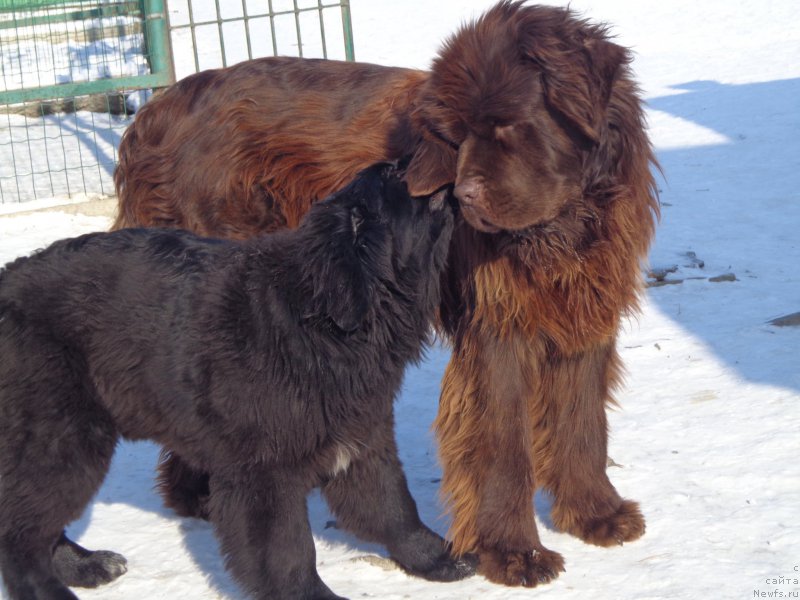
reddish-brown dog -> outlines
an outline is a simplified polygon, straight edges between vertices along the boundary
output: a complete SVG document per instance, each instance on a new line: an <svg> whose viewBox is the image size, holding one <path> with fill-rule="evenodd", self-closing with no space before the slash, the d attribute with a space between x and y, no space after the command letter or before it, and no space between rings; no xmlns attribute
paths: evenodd
<svg viewBox="0 0 800 600"><path fill-rule="evenodd" d="M339 188L367 164L412 154L406 177L413 194L424 194L451 183L463 216L452 243L439 324L454 346L445 375L436 426L444 471L443 492L453 516L451 535L456 553L478 552L481 570L489 579L510 585L534 586L558 576L564 559L541 545L534 520L532 497L538 487L553 494L553 525L590 543L608 547L641 537L646 526L636 503L621 498L607 477L607 406L622 371L615 344L620 317L635 308L641 268L659 211L651 168L655 161L645 131L641 104L628 66L630 53L609 41L605 28L584 22L567 10L504 0L446 42L429 72L361 64L282 58L257 60L188 77L146 105L123 137L116 179L121 207L116 227L147 225L183 227L208 235L242 238L284 227L294 227L312 203ZM162 481L169 503L185 513L202 513L203 478L172 456L162 466Z"/></svg>

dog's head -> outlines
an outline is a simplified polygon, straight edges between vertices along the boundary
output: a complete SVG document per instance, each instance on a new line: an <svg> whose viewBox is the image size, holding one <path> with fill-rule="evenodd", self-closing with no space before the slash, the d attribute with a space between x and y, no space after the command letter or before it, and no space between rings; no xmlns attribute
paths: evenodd
<svg viewBox="0 0 800 600"><path fill-rule="evenodd" d="M581 21L568 9L540 6L524 6L522 2L503 0L474 23L468 24L446 42L432 66L432 73L413 117L424 137L407 172L411 193L423 194L447 182L455 182L455 193L467 222L477 229L488 232L521 230L553 219L569 201L581 198L588 182L592 151L615 135L608 104L621 70L629 59L626 50L608 41L604 28ZM609 154L601 170L613 172L613 157Z"/></svg>
<svg viewBox="0 0 800 600"><path fill-rule="evenodd" d="M318 244L308 252L314 255L312 316L329 319L342 332L353 332L378 308L388 293L406 310L413 310L427 320L431 318L438 302L439 276L445 265L453 221L453 211L447 199L448 191L443 190L429 196L411 197L396 164L381 163L361 171L349 185L313 207L301 224L311 245Z"/></svg>

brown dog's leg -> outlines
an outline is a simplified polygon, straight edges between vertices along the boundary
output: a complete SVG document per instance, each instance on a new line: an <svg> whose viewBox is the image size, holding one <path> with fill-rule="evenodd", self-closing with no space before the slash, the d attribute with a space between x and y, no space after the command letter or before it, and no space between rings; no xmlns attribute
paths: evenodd
<svg viewBox="0 0 800 600"><path fill-rule="evenodd" d="M531 392L535 374L530 366L528 346L519 334L491 335L485 334L478 339L466 337L458 344L446 370L436 427L440 442L440 453L444 472L442 490L453 514L451 533L456 553L475 552L480 556L479 572L494 582L510 585L531 587L553 580L563 569L563 557L541 545L534 520L533 497L535 486L532 456L531 426L527 398Z"/></svg>
<svg viewBox="0 0 800 600"><path fill-rule="evenodd" d="M556 527L592 544L610 546L637 539L645 532L645 521L635 502L621 498L606 475L608 431L606 405L610 401L610 391L619 379L620 364L613 338L573 356L551 355L544 360L541 368L543 401L546 418L538 423L536 433L536 462L539 469L539 483L554 494L552 518Z"/></svg>

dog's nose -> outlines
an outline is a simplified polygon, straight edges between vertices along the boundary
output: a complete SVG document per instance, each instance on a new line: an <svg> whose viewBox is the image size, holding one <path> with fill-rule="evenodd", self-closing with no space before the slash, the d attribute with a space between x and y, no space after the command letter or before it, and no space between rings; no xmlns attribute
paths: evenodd
<svg viewBox="0 0 800 600"><path fill-rule="evenodd" d="M482 186L479 180L475 178L467 178L456 185L453 192L460 202L467 206L472 206L479 203L482 191Z"/></svg>

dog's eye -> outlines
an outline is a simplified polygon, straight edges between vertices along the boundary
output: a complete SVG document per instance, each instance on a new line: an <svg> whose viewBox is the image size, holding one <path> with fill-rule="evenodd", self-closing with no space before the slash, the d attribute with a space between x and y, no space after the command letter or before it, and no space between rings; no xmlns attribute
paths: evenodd
<svg viewBox="0 0 800 600"><path fill-rule="evenodd" d="M449 136L437 129L430 129L431 133L440 140L454 149L458 150L460 145L456 142L452 140Z"/></svg>
<svg viewBox="0 0 800 600"><path fill-rule="evenodd" d="M505 124L503 125L494 125L494 135L497 140L503 142L508 142L513 135L515 131L515 124Z"/></svg>

